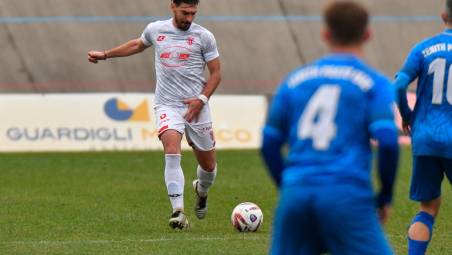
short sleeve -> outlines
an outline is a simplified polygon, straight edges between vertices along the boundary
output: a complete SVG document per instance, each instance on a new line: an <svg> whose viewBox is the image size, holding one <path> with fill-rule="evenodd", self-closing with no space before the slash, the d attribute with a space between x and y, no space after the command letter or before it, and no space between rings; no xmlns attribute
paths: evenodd
<svg viewBox="0 0 452 255"><path fill-rule="evenodd" d="M141 39L144 44L144 45L148 46L152 46L153 44L153 40L152 42L153 35L152 37L154 24L155 23L151 23L147 25L143 32L141 36Z"/></svg>
<svg viewBox="0 0 452 255"><path fill-rule="evenodd" d="M202 51L204 58L205 61L208 62L220 56L219 55L219 54L216 41L214 36L212 33L208 32L204 34L202 42Z"/></svg>
<svg viewBox="0 0 452 255"><path fill-rule="evenodd" d="M407 79L409 84L417 78L420 72L423 58L420 49L419 45L418 45L411 50L403 66L400 71L395 75L398 76L404 76L403 78Z"/></svg>
<svg viewBox="0 0 452 255"><path fill-rule="evenodd" d="M369 131L372 133L381 128L387 128L394 129L395 127L394 114L395 100L394 102L395 94L394 88L391 84L389 80L383 77L375 81L376 83L373 88L369 91Z"/></svg>

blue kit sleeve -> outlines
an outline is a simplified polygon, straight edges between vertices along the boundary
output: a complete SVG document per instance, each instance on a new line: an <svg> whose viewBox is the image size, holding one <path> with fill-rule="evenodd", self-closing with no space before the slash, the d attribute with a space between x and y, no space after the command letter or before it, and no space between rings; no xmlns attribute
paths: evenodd
<svg viewBox="0 0 452 255"><path fill-rule="evenodd" d="M370 120L369 131L372 137L378 141L378 162L379 178L381 185L381 189L377 197L377 203L379 207L392 203L393 192L393 188L395 180L398 163L399 153L398 139L397 130L394 121L393 107L394 105L394 92L388 80L384 79L381 83L376 85L372 92L370 100Z"/></svg>
<svg viewBox="0 0 452 255"><path fill-rule="evenodd" d="M402 118L404 122L410 122L412 117L412 111L409 106L408 104L407 95L407 88L410 83L411 83L408 77L403 73L399 73L396 78L394 82L394 87L396 91L396 95L398 107Z"/></svg>
<svg viewBox="0 0 452 255"><path fill-rule="evenodd" d="M422 63L422 56L418 45L412 49L407 58L401 70L396 74L396 78L393 85L396 91L396 97L401 116L404 122L410 122L411 120L412 111L409 106L407 99L407 89L410 84L418 77Z"/></svg>
<svg viewBox="0 0 452 255"><path fill-rule="evenodd" d="M288 122L287 91L288 90L286 86L282 85L273 98L268 113L266 123L262 131L262 135L263 139L261 149L261 154L269 172L278 188L281 183L282 174L284 167L284 160L282 152L282 148L287 140L288 128L289 123Z"/></svg>

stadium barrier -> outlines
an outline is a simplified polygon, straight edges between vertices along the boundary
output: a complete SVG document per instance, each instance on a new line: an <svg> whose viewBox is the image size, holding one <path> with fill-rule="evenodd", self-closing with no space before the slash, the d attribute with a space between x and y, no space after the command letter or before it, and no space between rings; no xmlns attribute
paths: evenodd
<svg viewBox="0 0 452 255"><path fill-rule="evenodd" d="M112 94L8 94L0 95L0 152L86 151L131 150L161 150L162 146L158 140L153 111L154 95L142 93ZM214 126L214 134L218 149L258 148L261 139L260 130L264 122L269 99L265 96L259 95L240 96L236 95L216 95L211 98L210 104ZM413 107L416 99L415 93L411 93L408 98L410 106ZM402 135L400 139L400 144L410 144L410 138ZM399 130L401 130L401 121L398 113L396 113ZM185 141L182 149L190 149Z"/></svg>
<svg viewBox="0 0 452 255"><path fill-rule="evenodd" d="M154 94L121 94L10 94L0 95L0 152L74 151L135 150L159 150L163 148L158 140L153 111ZM265 96L214 95L210 102L214 127L214 135L219 149L243 148L257 148L260 143L260 130L265 118L267 106L267 100ZM188 149L188 145L184 141L183 148Z"/></svg>

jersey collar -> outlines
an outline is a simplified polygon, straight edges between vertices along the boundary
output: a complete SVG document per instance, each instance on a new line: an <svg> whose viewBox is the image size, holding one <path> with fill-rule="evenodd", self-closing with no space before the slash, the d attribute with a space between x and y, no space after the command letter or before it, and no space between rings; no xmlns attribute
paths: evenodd
<svg viewBox="0 0 452 255"><path fill-rule="evenodd" d="M447 35L452 36L452 29L450 28L446 29L443 31L443 34Z"/></svg>
<svg viewBox="0 0 452 255"><path fill-rule="evenodd" d="M327 57L341 59L346 59L359 60L361 59L357 56L353 54L349 53L345 53L333 52L335 53L331 53L327 54Z"/></svg>
<svg viewBox="0 0 452 255"><path fill-rule="evenodd" d="M189 29L185 31L186 30L182 30L178 28L177 28L173 22L174 17L173 19L172 17L169 21L170 21L171 25L177 33L184 34L190 32L193 26L194 22L193 21Z"/></svg>

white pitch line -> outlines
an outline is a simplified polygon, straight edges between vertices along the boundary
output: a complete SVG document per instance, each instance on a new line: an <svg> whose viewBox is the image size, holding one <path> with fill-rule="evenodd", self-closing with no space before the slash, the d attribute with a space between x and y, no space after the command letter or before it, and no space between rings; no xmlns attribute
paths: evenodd
<svg viewBox="0 0 452 255"><path fill-rule="evenodd" d="M214 241L243 240L267 240L267 238L261 237L247 237L243 236L244 237L204 237L182 238L166 238L148 239L134 240L130 239L122 240L59 240L36 240L10 241L4 241L0 242L1 244L16 245L55 245L78 244L101 244L124 243L148 243L180 241Z"/></svg>
<svg viewBox="0 0 452 255"><path fill-rule="evenodd" d="M162 242L185 241L219 241L242 240L258 241L261 240L268 240L268 237L250 236L243 236L241 237L203 237L181 238L167 238L145 239L131 240L133 239L117 240L34 240L12 241L0 241L0 244L9 245L57 245L80 244L103 244L126 243L153 243ZM392 238L406 238L406 235L387 235L387 237ZM448 238L437 237L439 238L435 238L436 241L444 241ZM444 247L450 247L449 245Z"/></svg>
<svg viewBox="0 0 452 255"><path fill-rule="evenodd" d="M446 240L450 240L450 234L448 233L442 233L441 235L437 235L437 236L434 235L433 239L436 240L441 240L439 241ZM407 234L386 234L385 236L389 238L407 238Z"/></svg>

